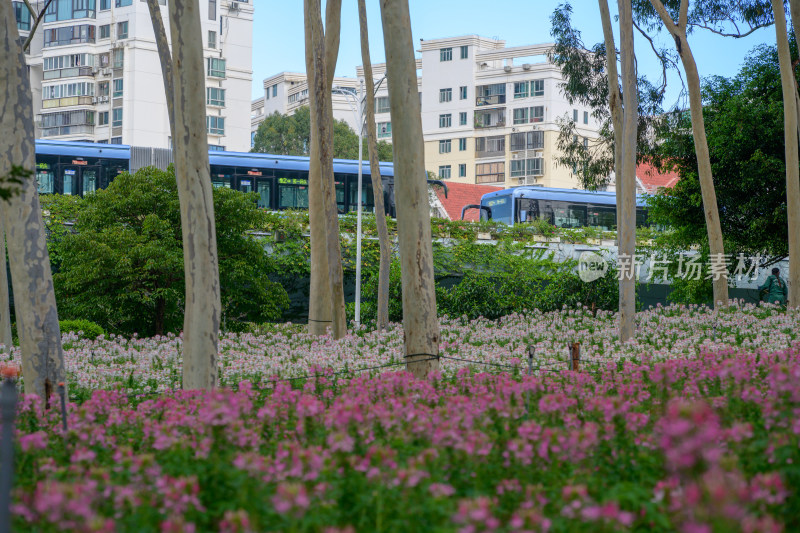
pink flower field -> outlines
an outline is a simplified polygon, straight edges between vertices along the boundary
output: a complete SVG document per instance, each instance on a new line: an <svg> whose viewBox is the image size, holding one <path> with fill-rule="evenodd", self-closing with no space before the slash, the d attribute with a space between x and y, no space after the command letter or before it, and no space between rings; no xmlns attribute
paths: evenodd
<svg viewBox="0 0 800 533"><path fill-rule="evenodd" d="M795 344L800 312L742 306L718 312L692 307L659 308L638 314L637 341L622 345L614 338L614 316L579 310L511 316L499 322L443 320L441 354L465 360L442 359L442 372L422 382L398 367L358 370L402 361L402 331L399 325L384 333L357 331L341 341L310 337L287 325L271 336L227 335L221 341L221 375L227 388L209 392L171 390L180 384L180 338L64 340L71 383L66 434L57 409L44 410L36 398L24 395L19 404L14 501L14 531L457 531L604 531L763 532L800 530L800 498L794 488L800 481L800 342ZM566 370L568 341L581 342L581 371ZM528 376L527 346L535 346L534 372Z"/></svg>

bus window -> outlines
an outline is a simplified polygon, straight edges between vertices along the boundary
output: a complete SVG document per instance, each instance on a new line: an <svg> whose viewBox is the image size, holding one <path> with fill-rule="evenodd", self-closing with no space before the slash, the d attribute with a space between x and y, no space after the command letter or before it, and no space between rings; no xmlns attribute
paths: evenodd
<svg viewBox="0 0 800 533"><path fill-rule="evenodd" d="M498 196L482 201L480 204L491 208L492 216L492 220L510 225L513 223L512 216L512 199L510 194L502 196Z"/></svg>
<svg viewBox="0 0 800 533"><path fill-rule="evenodd" d="M365 212L374 212L374 200L372 187L368 176L362 176L362 210ZM349 210L352 212L356 212L358 207L358 192L357 179L352 179L348 184L349 196L348 201Z"/></svg>
<svg viewBox="0 0 800 533"><path fill-rule="evenodd" d="M517 207L516 211L515 223L529 223L539 218L539 201L534 199L518 198L516 202Z"/></svg>
<svg viewBox="0 0 800 533"><path fill-rule="evenodd" d="M596 228L605 231L613 231L616 227L616 211L613 207L594 205L588 205L588 226Z"/></svg>
<svg viewBox="0 0 800 533"><path fill-rule="evenodd" d="M256 191L259 195L257 202L257 207L264 209L271 209L271 179L257 178L256 181Z"/></svg>
<svg viewBox="0 0 800 533"><path fill-rule="evenodd" d="M49 165L43 164L39 164L37 170L36 175L38 191L39 194L54 194L54 174Z"/></svg>
<svg viewBox="0 0 800 533"><path fill-rule="evenodd" d="M637 208L636 213L636 227L644 227L649 226L647 219L647 214L646 210L641 208Z"/></svg>

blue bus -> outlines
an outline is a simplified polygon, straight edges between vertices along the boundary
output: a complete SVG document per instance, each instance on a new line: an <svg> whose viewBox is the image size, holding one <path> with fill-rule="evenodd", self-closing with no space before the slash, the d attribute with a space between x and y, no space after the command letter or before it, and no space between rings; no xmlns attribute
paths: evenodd
<svg viewBox="0 0 800 533"><path fill-rule="evenodd" d="M85 142L36 140L36 176L40 194L85 195L106 187L121 172L134 171L151 164L164 169L172 159L168 150ZM211 183L215 187L225 187L242 191L258 193L258 206L268 210L308 209L308 184L309 162L308 157L248 153L226 152L209 150ZM357 179L358 161L335 159L333 168L336 187L336 199L339 212L345 213L357 210L358 196ZM380 168L384 192L384 203L387 215L395 217L393 163L381 163ZM369 163L362 164L362 205L365 212L372 212L374 205Z"/></svg>
<svg viewBox="0 0 800 533"><path fill-rule="evenodd" d="M616 196L614 192L596 192L583 190L548 188L537 186L520 186L484 194L479 205L471 204L462 208L462 220L467 209L480 209L480 220L493 220L509 225L534 221L538 219L545 220L556 227L567 228L593 227L603 230L616 230ZM647 225L647 216L644 196L637 195L636 222L637 227Z"/></svg>

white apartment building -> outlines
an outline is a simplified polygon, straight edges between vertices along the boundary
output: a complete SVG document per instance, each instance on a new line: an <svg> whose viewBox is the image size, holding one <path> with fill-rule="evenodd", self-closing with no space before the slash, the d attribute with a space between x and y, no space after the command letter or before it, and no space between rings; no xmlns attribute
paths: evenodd
<svg viewBox="0 0 800 533"><path fill-rule="evenodd" d="M169 148L171 143L168 115L161 68L148 7L144 0L53 0L36 33L27 57L33 93L37 138ZM201 17L206 77L206 105L208 141L211 149L248 151L249 113L252 76L252 37L253 7L248 0L201 0ZM23 37L28 35L32 23L24 4L13 0L18 27ZM169 16L165 0L159 1L169 40Z"/></svg>
<svg viewBox="0 0 800 533"><path fill-rule="evenodd" d="M417 65L426 169L442 178L461 183L484 184L505 187L528 185L565 188L579 188L579 182L572 169L557 163L558 118L570 118L577 124L574 141L589 146L598 136L599 125L591 115L591 109L570 105L559 89L562 78L559 67L548 61L547 54L552 44L505 47L505 41L469 35L457 37L421 41ZM265 116L277 111L286 114L307 103L308 90L305 74L283 72L264 81L265 96L252 102L251 122L253 134ZM385 64L373 64L376 92L375 117L379 140L391 141L391 122ZM346 97L334 94L334 117L348 122L355 131L354 113ZM363 78L363 67L357 67L357 79L337 78L333 85L355 89Z"/></svg>

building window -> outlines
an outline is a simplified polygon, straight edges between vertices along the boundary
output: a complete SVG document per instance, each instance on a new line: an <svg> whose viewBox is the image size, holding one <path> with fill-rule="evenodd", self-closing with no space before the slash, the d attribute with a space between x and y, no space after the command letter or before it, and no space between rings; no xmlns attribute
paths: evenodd
<svg viewBox="0 0 800 533"><path fill-rule="evenodd" d="M98 84L98 88L97 95L99 96L103 96L108 97L109 95L109 84L108 80L103 82L99 82Z"/></svg>
<svg viewBox="0 0 800 533"><path fill-rule="evenodd" d="M499 136L485 137L479 137L475 139L475 151L477 157L500 156L505 154L505 138L504 134Z"/></svg>
<svg viewBox="0 0 800 533"><path fill-rule="evenodd" d="M88 82L73 82L62 84L42 87L42 99L45 100L81 96L94 96L94 83Z"/></svg>
<svg viewBox="0 0 800 533"><path fill-rule="evenodd" d="M451 165L442 165L444 166L439 166L439 168L438 177L444 179L449 179L451 176Z"/></svg>
<svg viewBox="0 0 800 533"><path fill-rule="evenodd" d="M466 151L467 149L467 139L465 138L460 138L459 141L459 151Z"/></svg>
<svg viewBox="0 0 800 533"><path fill-rule="evenodd" d="M223 151L225 150L225 146L221 145L208 145L209 151Z"/></svg>
<svg viewBox="0 0 800 533"><path fill-rule="evenodd" d="M467 86L461 86L460 89L460 99L463 100L467 99Z"/></svg>
<svg viewBox="0 0 800 533"><path fill-rule="evenodd" d="M109 114L108 110L103 112L99 112L98 115L98 124L99 126L103 126L108 125L109 121Z"/></svg>
<svg viewBox="0 0 800 533"><path fill-rule="evenodd" d="M531 84L531 95L535 97L542 96L544 95L544 80L534 80L530 82Z"/></svg>
<svg viewBox="0 0 800 533"><path fill-rule="evenodd" d="M527 132L513 133L510 135L511 151L517 151L539 149L543 149L543 141L544 133L541 131L533 131L531 132Z"/></svg>
<svg viewBox="0 0 800 533"><path fill-rule="evenodd" d="M448 88L444 89L440 89L440 103L453 101L452 100L452 90L451 88Z"/></svg>
<svg viewBox="0 0 800 533"><path fill-rule="evenodd" d="M211 116L207 116L207 133L214 135L224 135L224 117Z"/></svg>
<svg viewBox="0 0 800 533"><path fill-rule="evenodd" d="M583 122L584 124L588 124L589 119L589 115L588 111L584 111L583 116Z"/></svg>
<svg viewBox="0 0 800 533"><path fill-rule="evenodd" d="M208 48L215 49L216 49L216 32L214 31L208 31Z"/></svg>
<svg viewBox="0 0 800 533"><path fill-rule="evenodd" d="M112 137L111 140L111 144L122 144L122 137Z"/></svg>
<svg viewBox="0 0 800 533"><path fill-rule="evenodd" d="M459 174L458 172L459 177L466 177L466 164L459 164Z"/></svg>
<svg viewBox="0 0 800 533"><path fill-rule="evenodd" d="M524 124L528 122L528 108L518 108L513 110L513 124Z"/></svg>
<svg viewBox="0 0 800 533"><path fill-rule="evenodd" d="M442 62L447 61L451 61L452 59L452 48L444 48L440 49L440 61Z"/></svg>
<svg viewBox="0 0 800 533"><path fill-rule="evenodd" d="M272 96L275 97L277 96L277 92L278 86L276 83L272 88Z"/></svg>
<svg viewBox="0 0 800 533"><path fill-rule="evenodd" d="M525 81L526 82L514 82L514 99L521 98L525 98L529 96L529 82Z"/></svg>
<svg viewBox="0 0 800 533"><path fill-rule="evenodd" d="M579 110L575 109L573 111L573 122L577 123L578 121L578 111Z"/></svg>
<svg viewBox="0 0 800 533"><path fill-rule="evenodd" d="M113 68L118 69L124 67L124 49L114 49L113 52Z"/></svg>
<svg viewBox="0 0 800 533"><path fill-rule="evenodd" d="M254 147L255 141L256 132L251 132L251 148Z"/></svg>
<svg viewBox="0 0 800 533"><path fill-rule="evenodd" d="M111 0L100 0L100 9L102 11L111 9L110 8Z"/></svg>
<svg viewBox="0 0 800 533"><path fill-rule="evenodd" d="M99 28L99 39L109 39L110 37L110 25L101 25Z"/></svg>
<svg viewBox="0 0 800 533"><path fill-rule="evenodd" d="M543 174L543 158L531 158L533 159L521 160L512 160L511 164L510 177L538 176Z"/></svg>
<svg viewBox="0 0 800 533"><path fill-rule="evenodd" d="M440 140L439 143L439 153L441 154L446 153L450 153L451 151L451 140L447 139L449 140Z"/></svg>
<svg viewBox="0 0 800 533"><path fill-rule="evenodd" d="M30 12L25 5L21 2L14 1L12 4L14 11L18 30L22 30L29 31L31 26L31 19Z"/></svg>
<svg viewBox="0 0 800 533"><path fill-rule="evenodd" d="M117 39L124 39L128 38L128 20L123 22L117 22Z"/></svg>
<svg viewBox="0 0 800 533"><path fill-rule="evenodd" d="M442 114L440 115L439 116L439 127L442 128L446 128L451 127L452 123L452 115L450 114Z"/></svg>
<svg viewBox="0 0 800 533"><path fill-rule="evenodd" d="M216 0L209 0L208 9L208 19L211 20L216 20Z"/></svg>
<svg viewBox="0 0 800 533"><path fill-rule="evenodd" d="M583 140L583 146L585 150L588 150L588 144L589 146L588 139L589 138L584 137Z"/></svg>
<svg viewBox="0 0 800 533"><path fill-rule="evenodd" d="M390 108L389 99L386 95L375 99L375 114L382 113L386 113L390 112Z"/></svg>
<svg viewBox="0 0 800 533"><path fill-rule="evenodd" d="M386 138L391 137L392 131L391 122L381 122L377 124L377 134L378 138Z"/></svg>
<svg viewBox="0 0 800 533"><path fill-rule="evenodd" d="M534 106L536 107L524 108L518 108L513 110L513 124L518 125L516 124L536 123L543 122L544 106Z"/></svg>
<svg viewBox="0 0 800 533"><path fill-rule="evenodd" d="M505 182L505 162L496 162L494 163L485 163L476 165L476 183L488 183Z"/></svg>
<svg viewBox="0 0 800 533"><path fill-rule="evenodd" d="M459 125L467 125L467 121L468 115L467 117L467 112L460 112L459 115Z"/></svg>
<svg viewBox="0 0 800 533"><path fill-rule="evenodd" d="M124 7L132 5L132 0L115 0L115 7L120 8L120 7Z"/></svg>
<svg viewBox="0 0 800 533"><path fill-rule="evenodd" d="M112 127L122 127L122 122L123 108L114 108L112 111Z"/></svg>
<svg viewBox="0 0 800 533"><path fill-rule="evenodd" d="M86 43L95 43L95 32L96 26L92 25L79 25L49 29L44 30L43 34L44 38L44 47L50 47ZM53 2L51 6L56 5Z"/></svg>
<svg viewBox="0 0 800 533"><path fill-rule="evenodd" d="M208 76L212 77L225 78L226 60L221 58L208 58ZM273 96L276 96L276 91L273 91Z"/></svg>
<svg viewBox="0 0 800 533"><path fill-rule="evenodd" d="M536 106L530 108L530 122L535 123L543 122L544 116L544 106Z"/></svg>
<svg viewBox="0 0 800 533"><path fill-rule="evenodd" d="M225 89L210 87L207 90L207 105L223 107L225 106Z"/></svg>
<svg viewBox="0 0 800 533"><path fill-rule="evenodd" d="M479 86L476 87L476 106L495 105L505 104L506 100L506 83L501 83L499 84L495 84Z"/></svg>
<svg viewBox="0 0 800 533"><path fill-rule="evenodd" d="M460 58L463 59L467 59L468 57L468 46L465 45L460 47Z"/></svg>
<svg viewBox="0 0 800 533"><path fill-rule="evenodd" d="M122 97L123 95L123 79L121 78L119 79L114 79L113 82L113 97L115 98Z"/></svg>

